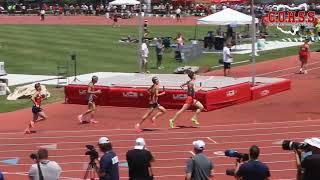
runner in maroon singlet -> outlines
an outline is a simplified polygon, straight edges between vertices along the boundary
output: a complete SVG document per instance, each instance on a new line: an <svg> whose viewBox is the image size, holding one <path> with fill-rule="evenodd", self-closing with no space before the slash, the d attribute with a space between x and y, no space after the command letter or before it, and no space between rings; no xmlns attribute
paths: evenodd
<svg viewBox="0 0 320 180"><path fill-rule="evenodd" d="M159 96L161 96L165 94L165 91L159 93L159 81L157 77L153 77L152 80L153 84L148 90L148 92L150 96L149 103L150 107L146 114L143 116L141 121L135 125L136 130L139 132L143 131L142 130L140 127L143 122L151 115L154 110L158 109L160 111L151 118L151 121L154 126L155 125L155 121L159 116L163 115L166 111L166 109L162 106L159 104L158 100Z"/></svg>
<svg viewBox="0 0 320 180"><path fill-rule="evenodd" d="M301 67L299 71L299 73L303 74L307 74L306 66L307 64L308 59L310 56L309 47L310 49L308 42L309 44L309 40L306 39L303 45L301 47L300 45L299 54L299 59L301 63Z"/></svg>
<svg viewBox="0 0 320 180"><path fill-rule="evenodd" d="M174 124L176 119L186 110L193 105L195 105L197 108L195 115L191 118L191 120L194 124L198 125L199 124L198 119L198 114L202 111L204 107L203 106L199 101L195 99L195 73L191 71L188 74L190 80L185 83L181 85L182 90L184 86L187 86L187 98L185 103L181 109L177 112L173 118L169 120L170 126L170 128L174 128L175 126ZM201 88L197 89L198 90L202 89Z"/></svg>
<svg viewBox="0 0 320 180"><path fill-rule="evenodd" d="M25 134L29 134L31 133L31 129L34 128L34 124L37 122L47 119L47 117L45 113L44 113L42 108L41 107L42 99L45 98L45 95L42 95L41 92L41 87L40 83L36 83L35 85L35 89L36 91L32 97L31 98L33 104L32 108L33 118L30 122L28 126L25 130Z"/></svg>

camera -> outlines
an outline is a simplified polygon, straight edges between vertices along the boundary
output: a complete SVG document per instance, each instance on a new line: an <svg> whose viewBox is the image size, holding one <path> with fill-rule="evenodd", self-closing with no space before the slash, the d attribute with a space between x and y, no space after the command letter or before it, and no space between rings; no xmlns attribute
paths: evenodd
<svg viewBox="0 0 320 180"><path fill-rule="evenodd" d="M238 159L240 160L238 161L248 161L249 159L249 155L245 153L240 153L234 150L230 149L231 150L226 150L225 152L225 156L230 157L234 157Z"/></svg>
<svg viewBox="0 0 320 180"><path fill-rule="evenodd" d="M237 151L230 149L231 150L226 150L225 152L225 156L229 157L233 157L237 158L237 160L238 162L243 161L248 161L249 159L249 155L245 153L241 153ZM226 175L233 176L235 176L235 169L227 169L226 171Z"/></svg>
<svg viewBox="0 0 320 180"><path fill-rule="evenodd" d="M297 149L305 150L307 146L307 144L303 143L296 142L288 140L283 140L282 145L283 150L299 150Z"/></svg>
<svg viewBox="0 0 320 180"><path fill-rule="evenodd" d="M33 160L38 160L38 155L34 153L32 153L31 155L30 153L30 158Z"/></svg>
<svg viewBox="0 0 320 180"><path fill-rule="evenodd" d="M99 155L99 154L95 149L93 145L86 145L86 149L87 147L88 151L86 151L85 155L89 155L91 160L92 161L96 159L98 159Z"/></svg>

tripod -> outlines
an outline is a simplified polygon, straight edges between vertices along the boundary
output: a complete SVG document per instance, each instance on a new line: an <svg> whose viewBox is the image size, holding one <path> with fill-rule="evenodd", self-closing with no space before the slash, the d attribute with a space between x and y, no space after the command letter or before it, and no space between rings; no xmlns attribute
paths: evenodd
<svg viewBox="0 0 320 180"><path fill-rule="evenodd" d="M74 61L74 78L73 82L81 81L77 78L77 62L76 55L73 51L71 55L71 60Z"/></svg>
<svg viewBox="0 0 320 180"><path fill-rule="evenodd" d="M83 179L86 180L87 180L88 176L90 180L94 180L96 175L97 165L95 162L95 159L91 159L89 163L88 162L88 166Z"/></svg>

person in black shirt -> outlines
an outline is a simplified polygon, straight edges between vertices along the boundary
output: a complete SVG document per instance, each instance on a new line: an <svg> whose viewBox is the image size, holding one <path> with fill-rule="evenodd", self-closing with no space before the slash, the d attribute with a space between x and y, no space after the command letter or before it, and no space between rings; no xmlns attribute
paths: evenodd
<svg viewBox="0 0 320 180"><path fill-rule="evenodd" d="M270 176L270 172L268 166L265 165L265 164L258 160L258 158L260 151L258 147L259 146L254 145L250 147L249 152L249 161L242 164L238 162L237 161L237 165L236 172L235 170L236 176L234 176L238 179L245 180L268 180Z"/></svg>
<svg viewBox="0 0 320 180"><path fill-rule="evenodd" d="M151 153L151 152L145 149L145 142L143 138L137 138L136 141L136 145L135 143L134 149L130 150L126 153L126 158L128 163L129 173L129 180L152 180L153 178L153 174L151 166L151 162L155 161Z"/></svg>
<svg viewBox="0 0 320 180"><path fill-rule="evenodd" d="M304 150L306 151L304 152L299 151L301 150L295 150L297 165L298 172L297 177L298 180L302 179L303 180L319 180L320 178L320 173L319 169L320 165L320 139L318 138L313 138L309 139L305 139L304 143L308 145L307 146Z"/></svg>

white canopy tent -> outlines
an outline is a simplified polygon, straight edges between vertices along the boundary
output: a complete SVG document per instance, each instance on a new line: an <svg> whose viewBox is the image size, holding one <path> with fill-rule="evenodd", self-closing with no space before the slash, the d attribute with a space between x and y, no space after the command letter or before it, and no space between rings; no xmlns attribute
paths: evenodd
<svg viewBox="0 0 320 180"><path fill-rule="evenodd" d="M109 3L109 4L114 6L129 5L136 5L140 4L140 2L136 0L116 0Z"/></svg>
<svg viewBox="0 0 320 180"><path fill-rule="evenodd" d="M219 25L242 25L251 24L252 22L252 16L250 16L232 9L228 8L221 11L210 15L203 18L197 20L197 24ZM258 23L258 20L259 19L255 18L256 23Z"/></svg>

